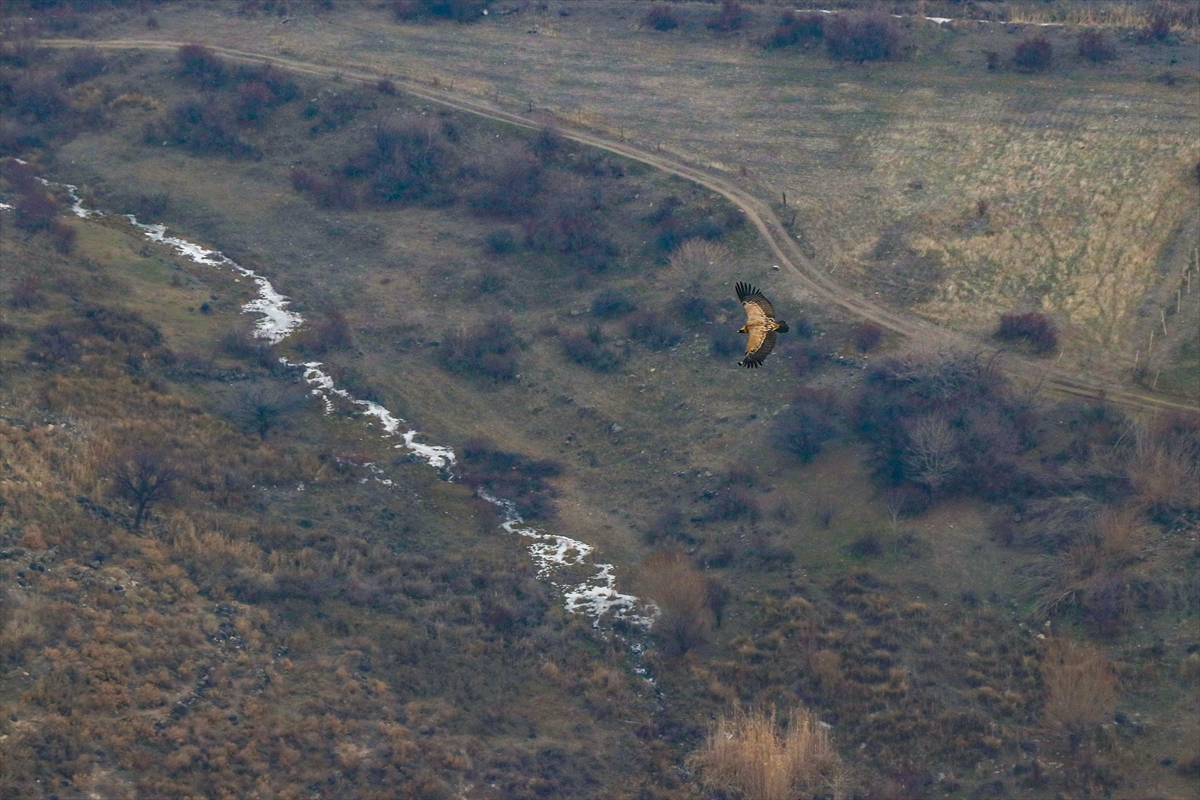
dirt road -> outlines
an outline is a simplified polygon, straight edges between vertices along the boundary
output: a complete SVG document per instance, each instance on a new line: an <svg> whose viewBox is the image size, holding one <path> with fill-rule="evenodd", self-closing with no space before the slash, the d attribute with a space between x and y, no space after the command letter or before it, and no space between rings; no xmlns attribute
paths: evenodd
<svg viewBox="0 0 1200 800"><path fill-rule="evenodd" d="M807 257L769 204L708 170L669 157L575 127L557 118L554 127L566 138L626 157L698 184L720 194L741 208L768 244L779 265L798 287L913 341L940 347L955 347L981 351L990 356L997 351L994 345L880 306L837 283ZM400 76L372 71L348 61L335 64L318 64L284 57L208 45L212 51L232 60L253 63L267 63L298 73L328 78L337 75L344 79L373 85L385 77L406 93L433 103L519 127L536 130L546 126L547 120L538 114L520 115L505 111L485 101L469 97ZM1004 371L1027 379L1035 375L1045 388L1066 394L1148 409L1172 409L1200 413L1200 406L1151 395L1127 387L1007 352L999 362ZM41 45L58 48L91 47L114 50L131 49L176 51L184 42L130 39L105 40L55 39L41 41Z"/></svg>

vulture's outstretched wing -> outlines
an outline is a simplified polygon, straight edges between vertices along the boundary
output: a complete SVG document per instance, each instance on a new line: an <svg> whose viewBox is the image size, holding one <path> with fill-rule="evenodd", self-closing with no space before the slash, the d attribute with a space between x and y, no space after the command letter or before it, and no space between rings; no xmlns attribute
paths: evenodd
<svg viewBox="0 0 1200 800"><path fill-rule="evenodd" d="M750 284L743 282L736 282L735 289L738 299L746 309L748 314L752 314L752 307L756 307L764 316L774 318L775 312L771 303L757 288Z"/></svg>
<svg viewBox="0 0 1200 800"><path fill-rule="evenodd" d="M737 364L749 368L757 368L762 365L767 355L772 352L778 335L773 331L767 332L763 329L759 329L755 332L751 333L745 357Z"/></svg>

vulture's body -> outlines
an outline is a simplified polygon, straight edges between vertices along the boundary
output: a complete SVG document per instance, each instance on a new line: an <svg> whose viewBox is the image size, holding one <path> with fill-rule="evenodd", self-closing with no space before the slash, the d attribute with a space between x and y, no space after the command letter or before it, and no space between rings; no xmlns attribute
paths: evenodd
<svg viewBox="0 0 1200 800"><path fill-rule="evenodd" d="M778 333L787 332L789 328L786 322L776 320L772 304L758 289L748 283L738 282L735 287L736 293L747 315L747 322L738 332L748 335L745 357L737 364L749 368L760 367L767 355L773 350Z"/></svg>

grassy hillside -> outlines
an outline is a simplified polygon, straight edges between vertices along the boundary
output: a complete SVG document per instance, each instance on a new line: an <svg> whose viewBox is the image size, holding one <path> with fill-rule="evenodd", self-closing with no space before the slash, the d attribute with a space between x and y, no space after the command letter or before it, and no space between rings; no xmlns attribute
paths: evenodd
<svg viewBox="0 0 1200 800"><path fill-rule="evenodd" d="M0 774L13 795L636 797L747 796L736 765L763 766L749 751L717 751L710 724L739 742L756 729L782 748L789 731L811 731L792 749L793 785L823 796L1187 795L1197 766L1197 430L1190 417L1130 418L1104 405L1063 402L1007 381L976 355L904 348L827 309L790 300L762 245L733 208L699 188L544 132L516 131L410 100L385 83L328 82L227 62L195 49L98 55L89 68L72 52L7 54L10 92L28 100L4 151L32 164L3 163L3 281L3 658ZM616 568L619 588L657 601L663 613L648 636L619 622L573 616L475 486L512 497L531 524L593 544ZM90 206L151 220L268 276L307 323L272 351L253 338L242 308L254 287L149 243L121 218L75 219L30 174L79 184ZM277 358L322 361L342 388L385 405L463 460L455 482L395 451L359 413L326 414ZM730 295L736 278L762 284L794 329L761 371L738 370L740 313ZM121 476L147 454L169 486L140 523ZM167 5L155 17L164 29L189 9ZM774 706L784 727L753 713ZM48 85L70 86L59 103Z"/></svg>

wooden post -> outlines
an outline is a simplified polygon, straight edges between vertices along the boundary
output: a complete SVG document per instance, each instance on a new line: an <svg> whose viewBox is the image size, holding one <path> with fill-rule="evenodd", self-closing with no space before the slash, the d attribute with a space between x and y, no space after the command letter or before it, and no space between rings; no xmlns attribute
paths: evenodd
<svg viewBox="0 0 1200 800"><path fill-rule="evenodd" d="M1181 306L1182 289L1177 289L1177 295L1176 314L1179 314Z"/></svg>
<svg viewBox="0 0 1200 800"><path fill-rule="evenodd" d="M1139 362L1140 350L1135 350L1135 361L1134 366L1136 370L1136 368Z"/></svg>
<svg viewBox="0 0 1200 800"><path fill-rule="evenodd" d="M1165 337L1167 334L1167 328L1165 320L1165 309L1160 309L1160 315L1163 331Z"/></svg>
<svg viewBox="0 0 1200 800"><path fill-rule="evenodd" d="M782 200L783 208L787 209L787 202L786 191L785 189L782 193Z"/></svg>
<svg viewBox="0 0 1200 800"><path fill-rule="evenodd" d="M1154 380L1152 384L1152 390L1156 390L1157 383L1159 376L1161 372L1161 369L1155 371L1156 372Z"/></svg>
<svg viewBox="0 0 1200 800"><path fill-rule="evenodd" d="M1152 351L1154 336L1155 332L1152 330L1150 333L1150 339L1148 347L1148 359Z"/></svg>

